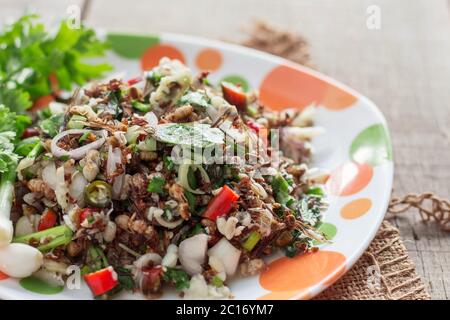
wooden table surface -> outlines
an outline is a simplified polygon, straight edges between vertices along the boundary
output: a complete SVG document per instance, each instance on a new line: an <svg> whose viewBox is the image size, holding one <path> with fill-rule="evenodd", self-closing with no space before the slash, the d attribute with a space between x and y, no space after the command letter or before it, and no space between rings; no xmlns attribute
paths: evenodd
<svg viewBox="0 0 450 320"><path fill-rule="evenodd" d="M312 58L321 71L347 84L369 97L380 107L387 119L393 142L395 167L394 194L400 196L410 192L417 193L432 191L445 198L450 198L450 58L450 3L446 0L344 0L340 1L330 0L300 1L290 0L228 0L223 2L203 0L184 1L180 0L150 1L146 0L90 0L85 21L91 26L123 31L150 32L164 31L197 35L213 38L241 39L243 27L250 25L253 19L262 19L283 28L294 30L304 35L310 41ZM411 212L392 221L399 227L409 252L434 299L450 299L450 235L442 232L434 225L423 225L416 214ZM75 4L84 5L86 0L2 0L0 11L0 22L17 17L28 9L33 9L40 13L49 24L67 15L67 6ZM381 11L381 29L369 30L366 25L368 15L366 11L370 5L377 5Z"/></svg>

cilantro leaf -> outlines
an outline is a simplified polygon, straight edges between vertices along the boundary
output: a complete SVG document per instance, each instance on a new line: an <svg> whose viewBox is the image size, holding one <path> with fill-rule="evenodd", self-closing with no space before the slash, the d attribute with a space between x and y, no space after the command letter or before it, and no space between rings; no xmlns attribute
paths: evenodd
<svg viewBox="0 0 450 320"><path fill-rule="evenodd" d="M56 136L59 132L64 120L64 114L60 113L62 114L56 114L47 119L43 120L39 123L39 125L42 131L52 137Z"/></svg>
<svg viewBox="0 0 450 320"><path fill-rule="evenodd" d="M173 284L177 290L181 291L181 290L189 288L190 284L190 282L188 274L184 271L180 269L174 268L169 268L169 266L165 272L164 271L163 279L164 281L173 283Z"/></svg>
<svg viewBox="0 0 450 320"><path fill-rule="evenodd" d="M21 137L24 131L32 122L29 116L23 115L17 115L16 113L12 112L7 108L3 105L0 104L0 132L11 131L15 133L15 138L14 136L13 142L17 142Z"/></svg>
<svg viewBox="0 0 450 320"><path fill-rule="evenodd" d="M0 35L0 95L0 104L5 104L10 110L20 113L31 107L33 101L40 97L51 94L56 85L58 89L71 90L74 83L81 85L93 78L101 77L107 71L112 68L106 64L96 64L86 63L86 59L103 55L106 48L105 44L97 38L94 31L83 26L77 29L71 29L63 20L56 33L48 32L43 24L37 21L38 15L25 15L12 24L4 27Z"/></svg>
<svg viewBox="0 0 450 320"><path fill-rule="evenodd" d="M147 189L148 192L152 192L157 193L162 195L166 192L165 191L163 188L166 182L164 178L156 176L157 177L153 177L149 183Z"/></svg>

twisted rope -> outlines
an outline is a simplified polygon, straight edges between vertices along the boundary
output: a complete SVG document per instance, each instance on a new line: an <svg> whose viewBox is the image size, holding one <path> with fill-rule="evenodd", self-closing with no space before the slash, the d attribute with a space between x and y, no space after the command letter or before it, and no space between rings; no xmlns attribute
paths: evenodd
<svg viewBox="0 0 450 320"><path fill-rule="evenodd" d="M442 230L446 231L450 231L450 201L446 199L443 199L430 192L419 194L408 194L402 198L394 197L391 200L387 211L394 216L407 211L412 208L417 209L421 217L422 221L427 222L433 220L437 222Z"/></svg>

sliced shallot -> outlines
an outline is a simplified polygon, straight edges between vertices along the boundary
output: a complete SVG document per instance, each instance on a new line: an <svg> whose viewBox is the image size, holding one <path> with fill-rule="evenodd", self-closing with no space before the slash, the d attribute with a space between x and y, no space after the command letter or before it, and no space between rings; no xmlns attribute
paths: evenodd
<svg viewBox="0 0 450 320"><path fill-rule="evenodd" d="M58 158L65 156L67 156L72 159L79 160L83 158L89 150L95 149L99 149L103 145L106 140L106 130L96 131L84 129L70 129L60 133L54 137L51 143L51 151L54 156ZM63 138L69 135L79 134L83 134L86 132L90 132L101 137L91 143L87 144L83 146L69 151L62 148L58 146L58 142Z"/></svg>

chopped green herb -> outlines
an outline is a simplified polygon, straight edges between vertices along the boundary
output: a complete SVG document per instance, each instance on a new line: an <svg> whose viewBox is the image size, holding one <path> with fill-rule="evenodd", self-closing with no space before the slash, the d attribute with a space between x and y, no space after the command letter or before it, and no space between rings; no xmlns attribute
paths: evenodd
<svg viewBox="0 0 450 320"><path fill-rule="evenodd" d="M295 244L291 244L287 246L286 246L284 250L285 250L285 254L286 256L291 258L295 257L298 253L298 250Z"/></svg>
<svg viewBox="0 0 450 320"><path fill-rule="evenodd" d="M155 86L159 85L160 80L161 82L162 76L162 75L152 70L146 73L146 78L151 81L151 83Z"/></svg>
<svg viewBox="0 0 450 320"><path fill-rule="evenodd" d="M201 224L200 225L199 223L195 225L191 231L191 236L198 235L196 234L204 233L204 230Z"/></svg>
<svg viewBox="0 0 450 320"><path fill-rule="evenodd" d="M82 129L84 126L83 122L87 121L86 117L79 115L73 115L70 119L67 124L67 128L70 129Z"/></svg>
<svg viewBox="0 0 450 320"><path fill-rule="evenodd" d="M278 174L279 175L274 176L272 182L272 186L275 197L277 202L283 205L287 205L289 201L291 205L292 204L290 201L292 197L290 195L290 186L288 182L282 175Z"/></svg>
<svg viewBox="0 0 450 320"><path fill-rule="evenodd" d="M46 155L42 155L42 159L47 161L52 160L53 160L53 157L51 156Z"/></svg>
<svg viewBox="0 0 450 320"><path fill-rule="evenodd" d="M156 176L158 177L153 177L149 183L147 189L148 192L153 192L162 195L166 192L165 191L163 188L166 182L164 178L162 177L160 177Z"/></svg>
<svg viewBox="0 0 450 320"><path fill-rule="evenodd" d="M302 220L311 226L315 226L319 221L321 217L322 209L321 211L322 199L314 195L305 195L299 201L295 209L297 216L301 217Z"/></svg>
<svg viewBox="0 0 450 320"><path fill-rule="evenodd" d="M132 290L134 287L134 283L132 274L130 270L122 267L115 267L114 269L116 272L118 276L118 280L120 285L122 289L128 290Z"/></svg>
<svg viewBox="0 0 450 320"><path fill-rule="evenodd" d="M85 141L87 139L91 132L90 131L86 131L88 132L83 133L78 140L80 143Z"/></svg>
<svg viewBox="0 0 450 320"><path fill-rule="evenodd" d="M223 280L219 277L217 275L212 278L211 283L212 285L218 287L222 287L223 285Z"/></svg>
<svg viewBox="0 0 450 320"><path fill-rule="evenodd" d="M137 101L133 101L132 104L133 108L139 111L144 112L149 112L152 108L150 104L145 104Z"/></svg>
<svg viewBox="0 0 450 320"><path fill-rule="evenodd" d="M71 158L69 157L71 156L65 155L58 158L60 161L67 161Z"/></svg>
<svg viewBox="0 0 450 320"><path fill-rule="evenodd" d="M33 172L29 169L31 168L27 168L25 169L24 169L22 173L25 178L25 179L30 180L37 177L36 173Z"/></svg>
<svg viewBox="0 0 450 320"><path fill-rule="evenodd" d="M47 119L41 121L39 125L42 131L47 134L51 137L53 137L57 135L60 129L63 124L64 118L64 114L56 114Z"/></svg>
<svg viewBox="0 0 450 320"><path fill-rule="evenodd" d="M311 195L323 196L324 194L324 193L321 187L311 187L313 188L309 188L306 192L306 194Z"/></svg>
<svg viewBox="0 0 450 320"><path fill-rule="evenodd" d="M38 118L41 120L47 119L51 117L52 115L52 114L49 107L47 107L43 109L37 111Z"/></svg>
<svg viewBox="0 0 450 320"><path fill-rule="evenodd" d="M27 156L36 145L36 144L40 143L40 138L36 136L28 138L21 140L23 141L18 142L14 151L17 154L21 156Z"/></svg>
<svg viewBox="0 0 450 320"><path fill-rule="evenodd" d="M181 290L189 288L190 284L189 278L188 274L184 271L180 269L174 268L166 268L168 269L164 272L163 279L164 281L173 283L173 284L177 290L181 291Z"/></svg>
<svg viewBox="0 0 450 320"><path fill-rule="evenodd" d="M165 166L168 171L170 171L174 170L174 167L175 165L171 157L166 155L164 155L163 160Z"/></svg>
<svg viewBox="0 0 450 320"><path fill-rule="evenodd" d="M191 213L195 213L196 211L196 196L190 192L186 190L185 189L184 194L185 196L189 206L189 209Z"/></svg>
<svg viewBox="0 0 450 320"><path fill-rule="evenodd" d="M251 251L252 251L261 238L261 234L260 233L256 231L252 231L247 238L243 244L243 248L250 252Z"/></svg>

